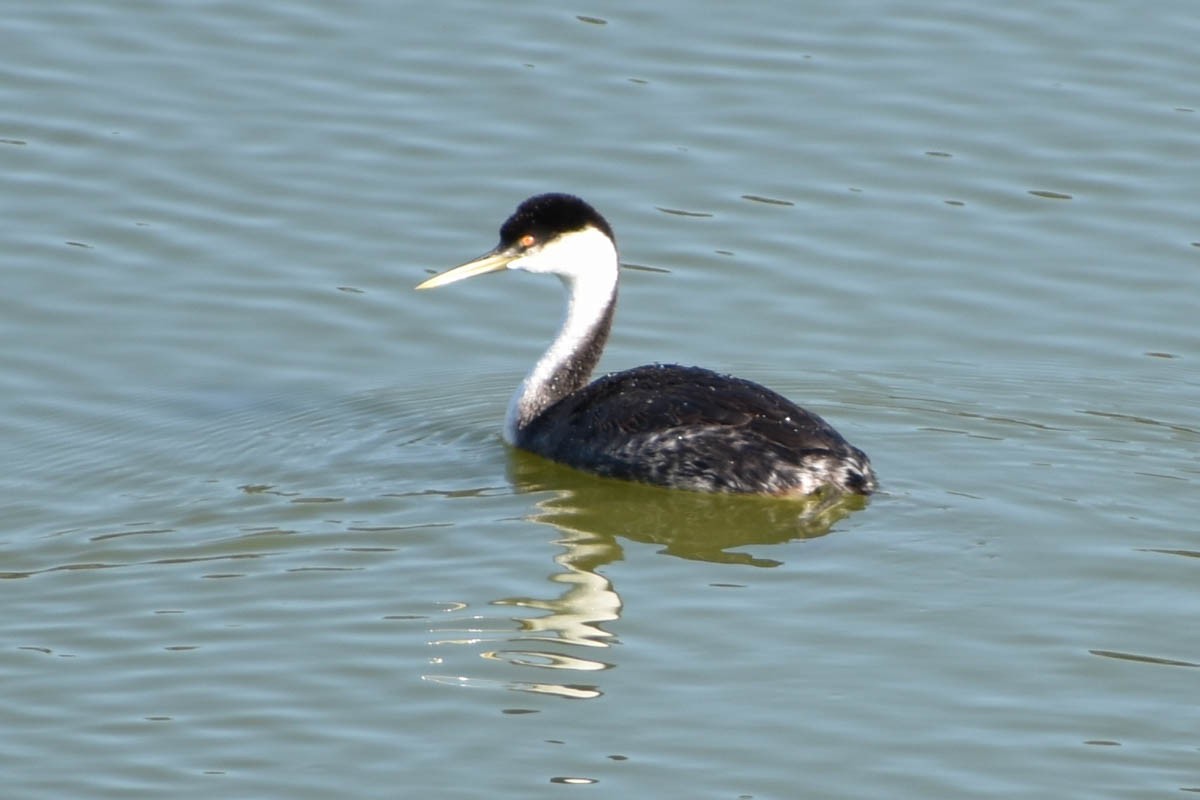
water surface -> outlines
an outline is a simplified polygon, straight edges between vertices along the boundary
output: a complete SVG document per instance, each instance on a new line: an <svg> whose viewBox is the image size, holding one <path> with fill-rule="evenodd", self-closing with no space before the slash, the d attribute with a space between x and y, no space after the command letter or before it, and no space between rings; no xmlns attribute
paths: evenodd
<svg viewBox="0 0 1200 800"><path fill-rule="evenodd" d="M1190 3L1053 3L1012 9L957 2L554 6L323 4L302 1L241 4L52 3L3 5L0 155L6 290L0 297L0 486L4 774L10 797L540 797L585 790L618 797L1148 797L1200 790L1197 482L1200 478L1200 344L1193 312L1200 294L1198 20ZM685 495L594 480L506 450L498 434L508 395L553 331L561 300L556 282L510 274L417 295L423 276L483 252L516 202L546 189L581 193L612 221L628 265L606 370L655 361L696 363L761 381L819 412L872 455L884 488L868 505L802 521L788 504Z"/></svg>

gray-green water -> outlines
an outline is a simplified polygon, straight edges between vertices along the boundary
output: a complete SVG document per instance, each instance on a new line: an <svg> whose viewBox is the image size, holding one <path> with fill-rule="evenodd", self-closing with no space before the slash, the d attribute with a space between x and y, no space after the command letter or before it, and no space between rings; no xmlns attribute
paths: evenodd
<svg viewBox="0 0 1200 800"><path fill-rule="evenodd" d="M0 3L0 239L5 290L0 294L0 608L0 757L5 797L553 797L1159 797L1200 790L1200 402L1200 16L1190 2L1041 3L1023 9L967 3L550 4L151 3ZM428 273L483 252L516 201L541 190L577 191L601 208L618 232L627 269L607 370L658 360L697 363L760 380L820 412L873 456L885 491L826 529L796 524L788 508L599 483L507 452L497 435L508 394L550 336L560 310L556 282L512 274L418 295L410 289Z"/></svg>

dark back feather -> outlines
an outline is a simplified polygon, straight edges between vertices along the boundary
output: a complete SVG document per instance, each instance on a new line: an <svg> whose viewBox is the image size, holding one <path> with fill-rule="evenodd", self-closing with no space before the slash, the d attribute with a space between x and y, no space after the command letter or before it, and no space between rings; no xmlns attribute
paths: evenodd
<svg viewBox="0 0 1200 800"><path fill-rule="evenodd" d="M850 456L867 464L865 456L846 442L827 422L777 393L754 382L696 367L649 365L605 376L552 405L522 430L517 445L563 463L582 465L600 474L655 483L690 484L693 488L727 491L762 491L762 486L780 482L779 491L786 491L788 467L799 467L830 456Z"/></svg>

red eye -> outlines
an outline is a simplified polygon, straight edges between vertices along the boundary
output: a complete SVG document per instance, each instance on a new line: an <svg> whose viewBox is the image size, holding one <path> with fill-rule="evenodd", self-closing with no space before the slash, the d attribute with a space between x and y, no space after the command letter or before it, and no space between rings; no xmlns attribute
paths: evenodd
<svg viewBox="0 0 1200 800"><path fill-rule="evenodd" d="M521 248L526 249L530 248L537 242L536 237L531 234L525 234L517 241Z"/></svg>

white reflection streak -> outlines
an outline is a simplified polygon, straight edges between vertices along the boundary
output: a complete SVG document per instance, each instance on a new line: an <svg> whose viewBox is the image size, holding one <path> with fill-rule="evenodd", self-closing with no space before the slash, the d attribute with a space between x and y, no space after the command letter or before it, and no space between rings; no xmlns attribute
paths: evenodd
<svg viewBox="0 0 1200 800"><path fill-rule="evenodd" d="M526 638L538 640L562 641L571 644L593 647L608 647L606 640L615 635L599 626L604 623L619 619L622 606L620 598L607 578L578 564L604 563L611 558L611 544L595 540L590 535L571 532L575 538L566 538L556 541L566 549L554 559L565 571L551 576L551 581L568 586L564 594L553 600L519 599L497 600L496 604L540 609L549 612L545 616L520 620L524 629L534 635Z"/></svg>
<svg viewBox="0 0 1200 800"><path fill-rule="evenodd" d="M614 541L555 525L565 535L554 543L565 549L553 559L563 570L549 576L551 581L565 587L563 593L555 599L509 598L495 600L492 604L542 610L546 615L533 618L516 618L523 633L514 638L491 628L500 621L477 615L464 619L460 627L443 627L435 632L468 634L464 636L436 639L432 644L475 645L498 640L551 643L599 648L609 647L614 634L600 626L620 618L622 602L608 579L594 571L596 566L610 563L620 556ZM602 693L597 687L589 685L483 679L459 675L426 674L423 679L434 683L471 688L497 688L577 699L598 698ZM612 664L565 653L531 649L495 649L479 653L483 659L506 662L518 667L593 672L609 669ZM430 662L441 663L441 658Z"/></svg>

